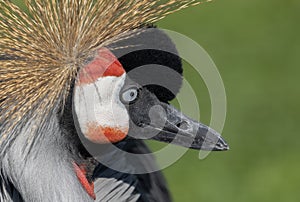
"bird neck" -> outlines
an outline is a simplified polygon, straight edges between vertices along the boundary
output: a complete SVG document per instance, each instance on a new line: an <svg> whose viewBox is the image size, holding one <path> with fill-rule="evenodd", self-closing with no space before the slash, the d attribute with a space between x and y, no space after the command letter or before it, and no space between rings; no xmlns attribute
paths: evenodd
<svg viewBox="0 0 300 202"><path fill-rule="evenodd" d="M78 178L78 174L74 167L74 163L81 164L86 161L85 156L80 153L78 145L79 141L75 134L71 134L73 130L67 132L66 129L61 127L61 120L54 110L48 117L46 123L48 124L40 127L39 133L39 137L31 147L29 152L25 152L21 149L28 143L28 138L32 127L35 127L34 121L26 124L7 150L6 149L5 156L1 159L0 172L0 178L4 179L0 186L4 186L9 192L12 192L6 184L10 185L19 192L24 201L93 201L92 197L87 192L87 191Z"/></svg>

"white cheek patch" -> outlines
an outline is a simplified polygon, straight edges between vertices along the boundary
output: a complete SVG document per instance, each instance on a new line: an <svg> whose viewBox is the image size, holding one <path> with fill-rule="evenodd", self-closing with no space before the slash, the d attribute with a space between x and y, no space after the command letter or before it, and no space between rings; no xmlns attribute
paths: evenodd
<svg viewBox="0 0 300 202"><path fill-rule="evenodd" d="M86 138L93 142L98 143L117 142L125 138L128 132L129 124L129 116L125 106L121 102L119 97L120 91L124 84L126 76L125 72L123 75L118 77L114 76L107 76L98 78L94 83L79 85L75 85L74 100L74 108L79 126Z"/></svg>

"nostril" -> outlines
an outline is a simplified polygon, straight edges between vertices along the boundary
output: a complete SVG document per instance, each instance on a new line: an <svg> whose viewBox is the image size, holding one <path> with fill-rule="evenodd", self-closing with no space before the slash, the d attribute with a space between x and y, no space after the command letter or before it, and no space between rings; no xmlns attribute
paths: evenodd
<svg viewBox="0 0 300 202"><path fill-rule="evenodd" d="M180 121L182 122L177 123L176 126L181 129L183 130L187 130L189 128L189 124L185 121Z"/></svg>
<svg viewBox="0 0 300 202"><path fill-rule="evenodd" d="M143 122L139 122L138 124L137 122L137 126L141 128L147 127L145 126L147 125Z"/></svg>

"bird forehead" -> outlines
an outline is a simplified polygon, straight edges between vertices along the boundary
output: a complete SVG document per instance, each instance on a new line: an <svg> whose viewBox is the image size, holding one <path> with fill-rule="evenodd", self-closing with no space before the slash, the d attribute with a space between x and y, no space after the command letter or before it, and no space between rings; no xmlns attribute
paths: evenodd
<svg viewBox="0 0 300 202"><path fill-rule="evenodd" d="M122 65L117 58L109 49L105 48L100 48L97 52L95 57L94 57L92 61L85 65L79 72L78 80L77 85L83 85L90 84L95 82L100 78L111 76L115 77L119 77L123 75L125 71Z"/></svg>

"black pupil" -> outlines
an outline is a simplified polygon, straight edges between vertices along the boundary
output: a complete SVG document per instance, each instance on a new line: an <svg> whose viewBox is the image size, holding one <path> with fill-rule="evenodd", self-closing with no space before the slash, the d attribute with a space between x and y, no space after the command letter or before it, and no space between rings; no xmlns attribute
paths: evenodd
<svg viewBox="0 0 300 202"><path fill-rule="evenodd" d="M132 91L130 94L131 97L134 97L135 95L134 91L133 93Z"/></svg>

